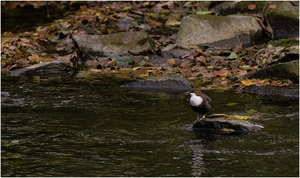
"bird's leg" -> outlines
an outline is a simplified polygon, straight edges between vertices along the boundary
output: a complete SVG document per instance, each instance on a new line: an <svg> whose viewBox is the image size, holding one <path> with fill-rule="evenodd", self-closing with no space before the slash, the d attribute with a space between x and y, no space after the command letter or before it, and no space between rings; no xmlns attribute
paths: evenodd
<svg viewBox="0 0 300 178"><path fill-rule="evenodd" d="M205 118L205 113L201 118L199 113L198 115L197 113L197 118L195 122L194 123L194 124L200 121L204 118Z"/></svg>

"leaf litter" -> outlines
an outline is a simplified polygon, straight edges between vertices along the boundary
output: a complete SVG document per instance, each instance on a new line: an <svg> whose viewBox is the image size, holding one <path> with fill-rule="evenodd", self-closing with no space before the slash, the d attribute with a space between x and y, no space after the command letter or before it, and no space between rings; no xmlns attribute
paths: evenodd
<svg viewBox="0 0 300 178"><path fill-rule="evenodd" d="M122 78L142 78L160 75L167 73L180 73L192 80L201 80L200 84L211 83L206 87L218 86L218 88L228 88L237 87L241 88L252 85L263 86L267 85L274 86L288 86L293 83L289 80L253 79L247 79L248 75L271 64L278 62L282 54L286 49L282 47L274 47L271 45L254 46L246 48L241 43L234 48L209 48L200 46L196 49L178 51L174 46L174 34L176 34L179 28L181 18L192 13L203 13L207 14L207 2L195 1L197 2L182 2L178 1L162 2L158 1L154 2L146 2L139 1L135 2L94 2L96 5L89 4L81 5L78 10L62 19L56 20L47 26L37 27L35 31L16 33L6 31L2 33L1 51L1 65L2 73L36 64L56 60L72 61L80 56L71 34L111 34L119 32L123 32L145 30L155 42L156 54L157 56L162 50L174 56L167 58L165 62L156 64L150 55L129 57L121 56L102 60L90 71L106 74L114 74L119 77L125 75L127 76ZM13 9L17 6L22 6L30 4L38 8L48 3L42 2L6 2L3 4ZM56 5L65 6L75 2L56 2ZM256 7L251 4L247 7L253 11ZM91 57L85 56L91 60L98 60Z"/></svg>

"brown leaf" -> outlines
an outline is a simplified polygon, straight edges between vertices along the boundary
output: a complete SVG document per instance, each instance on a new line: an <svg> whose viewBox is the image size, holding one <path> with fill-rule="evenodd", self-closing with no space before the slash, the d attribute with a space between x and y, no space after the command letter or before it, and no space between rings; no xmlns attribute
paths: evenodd
<svg viewBox="0 0 300 178"><path fill-rule="evenodd" d="M229 75L230 74L231 74L230 70L222 69L223 70L215 71L213 72L214 76L218 76L225 77Z"/></svg>
<svg viewBox="0 0 300 178"><path fill-rule="evenodd" d="M214 73L212 72L207 73L201 74L204 76L202 77L210 78L214 77Z"/></svg>
<svg viewBox="0 0 300 178"><path fill-rule="evenodd" d="M202 56L197 57L196 59L197 61L205 63L206 62L205 57L201 55Z"/></svg>
<svg viewBox="0 0 300 178"><path fill-rule="evenodd" d="M186 69L190 69L192 67L185 62L182 62L180 65L180 67Z"/></svg>
<svg viewBox="0 0 300 178"><path fill-rule="evenodd" d="M171 58L173 59L169 59L168 58L167 63L172 66L175 65L176 62L175 59Z"/></svg>
<svg viewBox="0 0 300 178"><path fill-rule="evenodd" d="M83 11L87 11L88 9L86 5L82 5L84 6L80 6L80 10Z"/></svg>
<svg viewBox="0 0 300 178"><path fill-rule="evenodd" d="M249 10L255 10L256 8L256 4L249 4L248 7Z"/></svg>
<svg viewBox="0 0 300 178"><path fill-rule="evenodd" d="M275 4L270 4L268 8L271 9L276 9L277 7L277 5Z"/></svg>
<svg viewBox="0 0 300 178"><path fill-rule="evenodd" d="M148 23L151 27L155 28L162 25L161 23L156 21L149 18L149 22Z"/></svg>
<svg viewBox="0 0 300 178"><path fill-rule="evenodd" d="M34 54L28 57L30 63L32 64L36 64L40 62L40 57L37 55Z"/></svg>

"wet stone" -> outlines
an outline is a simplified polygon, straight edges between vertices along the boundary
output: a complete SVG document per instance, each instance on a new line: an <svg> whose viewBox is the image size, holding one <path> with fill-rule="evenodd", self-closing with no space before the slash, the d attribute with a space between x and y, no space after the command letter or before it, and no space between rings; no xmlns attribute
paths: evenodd
<svg viewBox="0 0 300 178"><path fill-rule="evenodd" d="M264 127L260 125L246 120L240 120L233 117L231 119L227 114L225 118L222 114L214 114L194 123L193 128L194 131L204 132L218 134L224 134L228 133L233 134L247 134L255 132L260 130Z"/></svg>

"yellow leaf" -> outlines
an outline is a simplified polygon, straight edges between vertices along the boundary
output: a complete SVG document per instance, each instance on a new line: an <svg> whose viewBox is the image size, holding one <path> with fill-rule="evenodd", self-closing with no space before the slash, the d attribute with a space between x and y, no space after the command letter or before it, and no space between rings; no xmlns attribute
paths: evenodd
<svg viewBox="0 0 300 178"><path fill-rule="evenodd" d="M234 115L233 117L237 119L242 120L251 119L251 116L247 116L243 115L245 116L241 115Z"/></svg>
<svg viewBox="0 0 300 178"><path fill-rule="evenodd" d="M4 37L12 36L13 34L14 33L10 32L5 31L2 35Z"/></svg>
<svg viewBox="0 0 300 178"><path fill-rule="evenodd" d="M149 76L149 73L145 73L140 75L141 77L145 77Z"/></svg>
<svg viewBox="0 0 300 178"><path fill-rule="evenodd" d="M233 106L239 104L237 103L227 103L226 106Z"/></svg>
<svg viewBox="0 0 300 178"><path fill-rule="evenodd" d="M246 86L256 85L255 84L257 83L252 81L253 80L246 79L244 80L242 80L241 83Z"/></svg>

